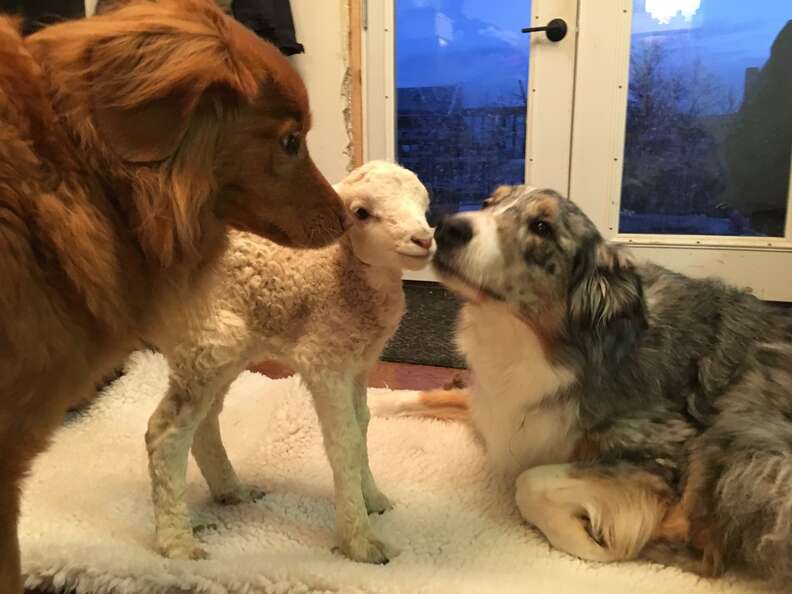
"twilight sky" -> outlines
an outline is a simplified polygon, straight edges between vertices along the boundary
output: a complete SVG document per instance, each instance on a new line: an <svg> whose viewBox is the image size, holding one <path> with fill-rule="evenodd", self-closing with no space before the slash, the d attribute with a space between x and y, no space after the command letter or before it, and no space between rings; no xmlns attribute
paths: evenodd
<svg viewBox="0 0 792 594"><path fill-rule="evenodd" d="M528 38L518 31L530 22L530 0L396 0L397 44L397 87L462 84L467 105L495 103L519 104L528 69ZM742 94L745 67L763 65L768 56L773 39L788 20L792 19L792 0L634 0L633 45L657 40L666 46L669 68L684 69L697 59L711 76L720 93L725 97L730 91L739 104Z"/></svg>

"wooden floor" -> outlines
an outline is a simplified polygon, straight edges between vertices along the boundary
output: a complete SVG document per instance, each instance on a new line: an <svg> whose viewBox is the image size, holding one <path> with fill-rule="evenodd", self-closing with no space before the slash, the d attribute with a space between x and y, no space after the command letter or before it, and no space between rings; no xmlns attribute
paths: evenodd
<svg viewBox="0 0 792 594"><path fill-rule="evenodd" d="M369 387L386 387L392 389L423 390L438 388L454 383L467 382L467 371L458 369L401 363L379 362L369 377ZM263 362L251 367L250 369L274 379L287 377L293 374L291 370L275 362Z"/></svg>

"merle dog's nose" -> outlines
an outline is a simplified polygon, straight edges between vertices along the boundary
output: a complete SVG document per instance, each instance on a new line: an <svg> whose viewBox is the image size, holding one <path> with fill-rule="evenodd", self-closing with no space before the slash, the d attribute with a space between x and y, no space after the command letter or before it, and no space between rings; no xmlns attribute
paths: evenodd
<svg viewBox="0 0 792 594"><path fill-rule="evenodd" d="M447 217L440 221L435 231L435 238L438 246L455 247L460 247L468 243L473 238L473 228L467 219L457 216Z"/></svg>

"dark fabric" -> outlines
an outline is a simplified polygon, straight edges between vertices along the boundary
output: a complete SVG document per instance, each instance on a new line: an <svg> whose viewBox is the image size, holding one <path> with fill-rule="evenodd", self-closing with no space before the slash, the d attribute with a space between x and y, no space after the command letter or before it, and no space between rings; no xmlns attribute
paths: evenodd
<svg viewBox="0 0 792 594"><path fill-rule="evenodd" d="M289 0L232 0L232 12L234 17L261 37L274 44L285 55L304 53L304 47L297 42L291 8Z"/></svg>
<svg viewBox="0 0 792 594"><path fill-rule="evenodd" d="M23 34L28 35L47 25L71 19L85 17L84 0L0 0L0 13L23 15Z"/></svg>

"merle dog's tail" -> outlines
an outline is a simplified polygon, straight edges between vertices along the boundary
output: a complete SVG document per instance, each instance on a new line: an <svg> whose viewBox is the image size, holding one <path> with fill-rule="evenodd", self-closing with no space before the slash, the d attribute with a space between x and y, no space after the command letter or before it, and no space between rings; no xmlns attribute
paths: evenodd
<svg viewBox="0 0 792 594"><path fill-rule="evenodd" d="M420 392L391 392L369 397L368 405L372 415L380 417L414 417L429 418L446 421L458 421L469 422L468 393L466 388L453 388L451 389L442 389Z"/></svg>
<svg viewBox="0 0 792 594"><path fill-rule="evenodd" d="M720 469L720 476L713 481L712 490L708 493L706 509L714 531L708 536L717 538L712 551L702 551L689 542L660 540L649 543L640 557L665 565L670 565L709 577L718 576L724 569L733 568L785 587L783 591L787 591L792 577L792 452L765 451L737 456L726 454L727 463Z"/></svg>
<svg viewBox="0 0 792 594"><path fill-rule="evenodd" d="M761 576L786 585L792 580L792 450L792 427L788 427L790 434L785 448L773 448L770 443L759 445L753 453L737 457L730 457L716 485L714 496L715 512L714 519L723 538L723 554L725 559L744 563L749 569ZM773 444L778 445L778 435L774 435Z"/></svg>

